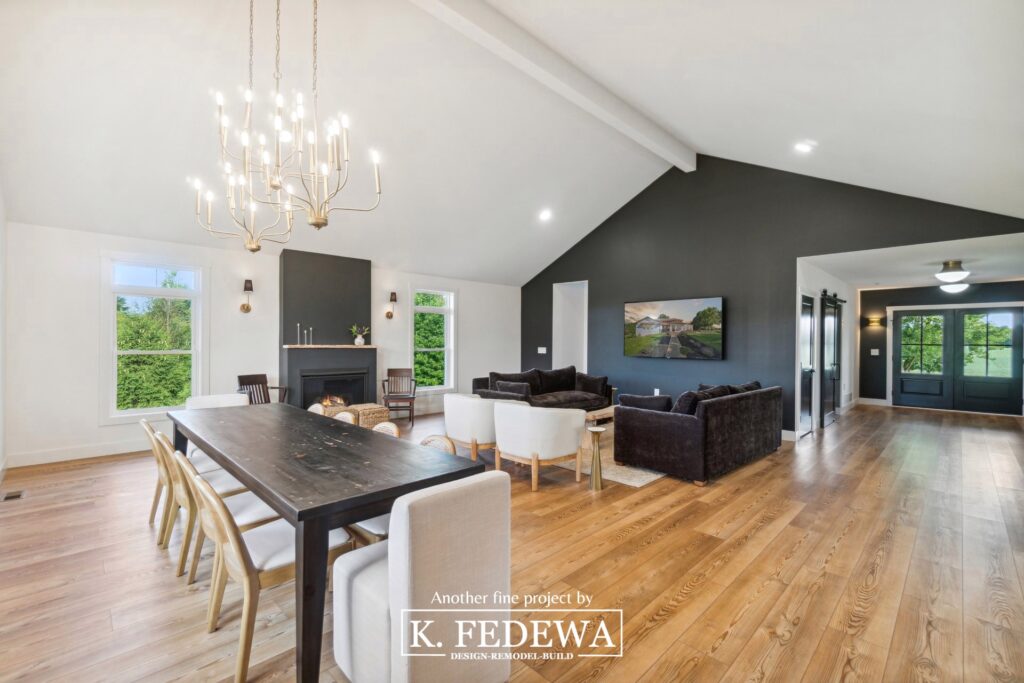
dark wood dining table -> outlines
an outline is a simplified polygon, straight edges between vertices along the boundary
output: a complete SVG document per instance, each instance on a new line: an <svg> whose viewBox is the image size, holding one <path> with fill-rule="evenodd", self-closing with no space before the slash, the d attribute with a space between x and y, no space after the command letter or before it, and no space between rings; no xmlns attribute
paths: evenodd
<svg viewBox="0 0 1024 683"><path fill-rule="evenodd" d="M327 572L328 533L332 529L389 512L395 500L406 493L484 472L483 464L302 410L291 405L273 404L177 411L167 413L174 426L174 447L184 453L190 440L295 527L296 579L296 678L303 682L319 680Z"/></svg>

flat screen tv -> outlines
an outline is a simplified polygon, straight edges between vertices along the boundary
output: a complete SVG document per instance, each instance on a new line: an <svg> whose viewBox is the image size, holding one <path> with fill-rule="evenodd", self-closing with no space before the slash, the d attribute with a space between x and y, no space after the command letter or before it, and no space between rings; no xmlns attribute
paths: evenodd
<svg viewBox="0 0 1024 683"><path fill-rule="evenodd" d="M624 319L624 352L626 356L656 358L714 360L722 360L724 331L723 298L685 299L626 303Z"/></svg>

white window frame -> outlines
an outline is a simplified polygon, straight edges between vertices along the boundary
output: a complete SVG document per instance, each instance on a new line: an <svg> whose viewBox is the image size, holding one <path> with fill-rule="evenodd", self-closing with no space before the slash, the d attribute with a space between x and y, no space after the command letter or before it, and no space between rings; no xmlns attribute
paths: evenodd
<svg viewBox="0 0 1024 683"><path fill-rule="evenodd" d="M210 280L208 267L204 264L147 254L129 254L114 252L106 252L101 255L101 277L99 391L99 425L115 425L136 422L141 418L164 419L168 410L179 409L184 405L151 407L126 410L119 410L116 405L117 387L117 363L119 355L127 355L117 350L117 334L116 299L119 295L187 299L192 302L192 380L191 395L202 395L207 392L209 371L207 362L209 294L207 284ZM114 267L119 264L159 268L171 270L185 270L195 273L195 289L181 289L119 285L114 283ZM143 355L165 355L178 352L154 351Z"/></svg>
<svg viewBox="0 0 1024 683"><path fill-rule="evenodd" d="M412 286L410 290L410 300L413 304L412 308L413 314L410 320L410 363L415 374L415 352L420 351L445 351L445 381L443 386L420 386L417 381L417 393L434 393L452 391L457 385L456 354L455 334L456 330L456 311L457 291L432 287L422 287ZM445 349L417 349L415 342L415 313L439 313L445 315ZM441 307L417 306L415 302L417 293L436 294L447 297L448 305Z"/></svg>

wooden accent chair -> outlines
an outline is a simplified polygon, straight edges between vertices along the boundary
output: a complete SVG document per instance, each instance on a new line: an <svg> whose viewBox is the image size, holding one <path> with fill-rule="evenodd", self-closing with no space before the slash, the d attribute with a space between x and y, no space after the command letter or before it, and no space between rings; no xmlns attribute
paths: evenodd
<svg viewBox="0 0 1024 683"><path fill-rule="evenodd" d="M246 682L260 591L293 580L295 576L295 529L288 521L280 519L243 532L237 524L226 504L203 477L193 477L193 483L199 494L200 518L204 532L215 544L214 574L212 579L208 617L209 632L216 631L226 584L229 577L241 584L243 592L242 620L234 681L238 683ZM328 567L343 553L353 549L352 537L343 529L330 530L328 538Z"/></svg>
<svg viewBox="0 0 1024 683"><path fill-rule="evenodd" d="M377 543L388 538L390 519L390 514L384 514L376 517L353 524L349 528L359 539L368 544ZM420 445L442 451L452 455L456 455L456 447L454 441L443 435L430 435L422 440ZM374 431L379 431L375 426Z"/></svg>
<svg viewBox="0 0 1024 683"><path fill-rule="evenodd" d="M413 376L412 368L389 368L387 372L387 378L382 381L382 404L391 411L408 411L410 423L414 424L416 392L417 383Z"/></svg>
<svg viewBox="0 0 1024 683"><path fill-rule="evenodd" d="M449 438L457 444L469 449L472 461L476 461L480 449L491 449L495 447L494 415L494 405L497 399L488 399L470 394L444 394L444 405L445 432Z"/></svg>
<svg viewBox="0 0 1024 683"><path fill-rule="evenodd" d="M239 392L247 394L249 399L249 403L254 405L271 403L270 394L271 389L278 391L278 402L284 403L287 399L288 393L288 387L272 386L268 386L268 379L266 374L238 375Z"/></svg>
<svg viewBox="0 0 1024 683"><path fill-rule="evenodd" d="M585 428L586 412L580 409L548 408L534 407L518 401L498 401L494 407L496 443L495 452L495 468L500 469L503 458L531 466L531 491L538 491L540 466L574 458L576 462L576 482L581 481L582 454L581 443Z"/></svg>
<svg viewBox="0 0 1024 683"><path fill-rule="evenodd" d="M386 543L378 543L357 549L340 557L333 566L333 654L342 672L351 681L472 681L476 683L497 683L510 680L510 660L506 658L469 660L444 656L457 651L455 634L439 633L444 644L433 651L442 656L420 657L403 656L399 649L403 610L437 608L431 602L435 595L468 594L491 596L510 592L510 481L507 473L491 471L403 495L395 501L392 511L392 534ZM489 603L479 607L493 610L485 618L502 620L509 605ZM508 649L494 648L496 653L507 653Z"/></svg>

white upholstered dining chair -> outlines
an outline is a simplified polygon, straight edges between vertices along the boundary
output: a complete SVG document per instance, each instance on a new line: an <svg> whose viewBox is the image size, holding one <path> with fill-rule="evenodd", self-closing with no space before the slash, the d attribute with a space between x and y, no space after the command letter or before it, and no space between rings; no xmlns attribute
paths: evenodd
<svg viewBox="0 0 1024 683"><path fill-rule="evenodd" d="M185 407L189 410L239 406L249 406L249 397L243 393L231 393L229 394L221 394L198 396L192 396L186 399ZM190 459L197 470L202 473L220 469L220 465L189 441L185 455Z"/></svg>
<svg viewBox="0 0 1024 683"><path fill-rule="evenodd" d="M334 654L338 665L352 683L405 683L417 681L470 681L485 683L507 682L511 671L508 659L454 660L444 656L416 657L402 656L403 609L431 609L433 596L469 593L479 595L509 594L510 586L510 481L507 473L491 471L405 495L396 500L392 509L389 539L342 555L333 566L334 598ZM497 611L487 613L486 619L506 619L508 605L494 605ZM447 652L446 647L431 652Z"/></svg>
<svg viewBox="0 0 1024 683"><path fill-rule="evenodd" d="M444 394L444 405L445 431L448 437L458 444L470 449L471 459L476 461L480 449L495 448L494 406L498 401L469 394Z"/></svg>
<svg viewBox="0 0 1024 683"><path fill-rule="evenodd" d="M495 467L500 470L502 458L531 466L531 487L534 492L538 489L540 466L574 458L576 462L576 482L581 480L582 453L581 445L585 427L586 412L578 409L542 408L515 401L501 401L494 406L496 443L495 452Z"/></svg>

